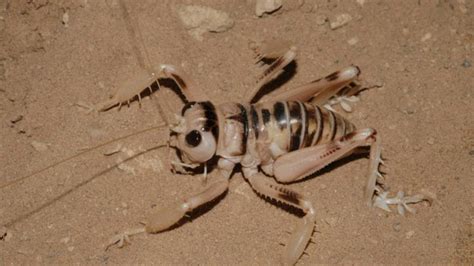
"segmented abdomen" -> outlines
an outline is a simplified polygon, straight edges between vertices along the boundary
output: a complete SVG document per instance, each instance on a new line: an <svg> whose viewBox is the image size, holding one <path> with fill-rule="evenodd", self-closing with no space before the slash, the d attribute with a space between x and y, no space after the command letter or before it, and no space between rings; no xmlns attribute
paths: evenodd
<svg viewBox="0 0 474 266"><path fill-rule="evenodd" d="M258 104L250 106L250 121L249 125L259 143L269 143L269 149L273 158L275 158L282 154L303 148L320 144L327 143L335 139L354 131L355 126L338 114L319 106L297 101L290 101L288 102L281 102Z"/></svg>

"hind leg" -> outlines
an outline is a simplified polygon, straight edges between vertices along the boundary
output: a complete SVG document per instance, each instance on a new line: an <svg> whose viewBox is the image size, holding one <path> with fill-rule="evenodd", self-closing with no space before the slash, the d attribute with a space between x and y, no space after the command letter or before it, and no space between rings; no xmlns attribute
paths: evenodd
<svg viewBox="0 0 474 266"><path fill-rule="evenodd" d="M262 97L259 102L290 101L301 101L305 102L309 101L314 104L322 106L323 105L328 106L340 103L345 111L352 111L348 102L356 101L358 99L354 96L361 90L361 86L358 84L357 79L360 74L360 69L356 66L350 66L321 78L311 82L286 91L276 91Z"/></svg>
<svg viewBox="0 0 474 266"><path fill-rule="evenodd" d="M378 170L380 164L383 163L381 156L380 138L374 129L369 128L357 130L329 143L305 148L282 155L273 163L273 172L275 177L279 182L288 183L300 180L316 172L331 163L350 154L358 148L365 146L370 146L370 158L368 170L368 177L365 192L366 201L369 206L375 206L390 212L388 205L397 205L399 213L403 215L406 208L410 213L415 211L407 205L424 201L430 201L428 198L420 194L412 196L404 196L404 192L399 192L395 198L388 198L388 192L384 191L382 186L380 186L382 174Z"/></svg>
<svg viewBox="0 0 474 266"><path fill-rule="evenodd" d="M372 199L376 189L377 178L381 176L378 170L379 164L381 163L380 154L380 139L375 130L370 128L357 130L331 142L315 146L308 147L285 154L277 158L273 165L273 173L278 181L284 183L288 183L300 180L316 172L329 164L350 154L358 147L366 146L370 146L370 159L368 173L368 178L366 190L366 195L368 203L372 206Z"/></svg>

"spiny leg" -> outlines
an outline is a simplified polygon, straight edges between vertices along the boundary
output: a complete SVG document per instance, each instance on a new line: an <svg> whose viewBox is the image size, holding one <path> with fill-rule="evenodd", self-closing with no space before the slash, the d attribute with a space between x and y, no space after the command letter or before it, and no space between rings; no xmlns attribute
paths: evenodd
<svg viewBox="0 0 474 266"><path fill-rule="evenodd" d="M186 75L184 71L175 66L169 65L161 65L160 68L161 72L167 77L173 79L180 89L181 91L186 97L188 101L205 101L209 100L206 94L199 87L195 85L191 78Z"/></svg>
<svg viewBox="0 0 474 266"><path fill-rule="evenodd" d="M185 200L181 203L153 212L148 218L144 226L138 228L127 230L122 233L116 235L110 239L106 247L106 249L113 245L118 244L118 247L122 247L126 242L129 242L129 237L141 233L158 233L166 230L170 228L181 220L187 212L189 212L198 207L213 200L227 191L231 174L235 164L225 159L221 158L218 162L218 171L221 179L207 187L204 191Z"/></svg>
<svg viewBox="0 0 474 266"><path fill-rule="evenodd" d="M381 162L380 155L380 140L375 129L367 128L357 130L329 143L319 145L306 148L282 155L274 162L274 173L275 177L279 182L286 183L293 182L304 178L314 173L335 161L352 153L355 148L363 146L370 146L370 159L368 173L369 177L366 186L365 195L368 205L372 207L372 200L373 196L376 191L377 178L382 177L377 168Z"/></svg>
<svg viewBox="0 0 474 266"><path fill-rule="evenodd" d="M146 232L147 233L158 233L168 229L180 221L184 217L186 213L206 203L211 201L224 193L228 188L228 178L214 183L202 192L194 196L188 198L181 203L165 208L159 210L154 212L148 217L147 222L144 226L126 231L111 238L106 247L106 249L113 245L118 244L118 247L122 247L125 242L129 242L129 238L130 236Z"/></svg>
<svg viewBox="0 0 474 266"><path fill-rule="evenodd" d="M275 59L264 71L257 79L257 83L247 99L247 102L252 102L252 101L258 93L262 87L264 85L272 79L286 66L296 57L297 48L287 43L279 42L274 42L263 46L259 48L254 49L257 54L257 60L259 61L264 58Z"/></svg>
<svg viewBox="0 0 474 266"><path fill-rule="evenodd" d="M389 211L388 204L397 204L400 214L404 214L404 208L413 213L413 210L407 206L410 204L416 203L429 199L420 194L413 196L405 196L400 192L396 198L387 198L388 192L385 192L382 187L378 185L382 176L378 169L382 162L381 155L380 137L374 129L367 128L357 130L329 143L305 148L300 150L285 154L280 157L274 162L273 169L275 177L279 182L288 183L302 179L310 175L323 168L329 164L354 152L359 147L366 146L370 146L370 159L368 171L368 178L365 193L366 201L369 206L375 206Z"/></svg>
<svg viewBox="0 0 474 266"><path fill-rule="evenodd" d="M270 198L297 208L302 210L305 214L302 220L297 225L290 237L282 258L282 263L285 265L294 265L303 253L313 233L315 222L315 211L311 203L298 193L269 179L265 176L261 174L257 174L248 177L249 182L254 190L260 195L266 198Z"/></svg>
<svg viewBox="0 0 474 266"><path fill-rule="evenodd" d="M262 97L259 102L280 101L310 101L314 104L319 105L331 105L339 103L338 98L341 102L341 104L346 111L350 111L350 107L346 101L354 101L354 95L358 93L361 89L360 85L356 81L360 73L360 69L356 66L350 66L321 78L311 82L286 91L275 91Z"/></svg>

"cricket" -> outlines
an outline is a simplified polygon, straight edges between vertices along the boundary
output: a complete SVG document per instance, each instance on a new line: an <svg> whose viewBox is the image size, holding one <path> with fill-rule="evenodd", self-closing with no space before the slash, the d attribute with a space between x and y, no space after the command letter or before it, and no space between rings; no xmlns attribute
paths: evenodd
<svg viewBox="0 0 474 266"><path fill-rule="evenodd" d="M344 117L344 113L352 112L355 103L359 101L359 95L367 88L361 85L363 72L357 65L351 65L300 86L284 90L274 89L270 92L263 92L262 88L283 73L289 64L296 61L298 50L290 41L268 41L249 45L255 54L255 61L264 67L253 87L249 88L245 101L217 103L202 90L198 82L176 64L160 64L155 69L150 61L143 73L122 87L109 99L104 99L94 106L96 112L128 111L121 107L142 103L143 93L147 92L150 98L154 93L153 86L157 86L159 91L165 89L160 83L163 79L172 80L185 98L180 113L174 114L174 121L165 120L165 124L156 126L153 130L169 130L169 139L158 147L169 151L168 169L177 175L203 175L209 180L204 188L192 195L183 195L183 200L169 206L156 207L142 226L123 230L105 243L107 251L114 247L124 247L126 243L133 244L133 236L139 234L165 234L177 226L193 226L178 223L196 209L211 202L228 191L230 181L237 166L248 184L260 199L298 209L303 213L288 238L281 253L280 263L294 266L305 252L311 255L310 242L318 246L318 240L313 238L318 213L312 202L301 193L287 185L297 182L318 182L312 179L320 170L337 161L355 154L364 154L368 156L365 178L365 190L359 202L369 208L375 207L389 212L393 204L400 215L416 212L414 204L432 200L423 194L407 195L401 191L391 196L386 188L386 181L378 167L385 162L381 157L382 137L375 128L356 125ZM0 185L1 190L83 154L81 152L26 176ZM150 60L137 25L129 14L124 3L120 2L137 34L132 37L144 47L145 59ZM116 141L112 140L84 151L88 152ZM169 111L160 105L160 116Z"/></svg>

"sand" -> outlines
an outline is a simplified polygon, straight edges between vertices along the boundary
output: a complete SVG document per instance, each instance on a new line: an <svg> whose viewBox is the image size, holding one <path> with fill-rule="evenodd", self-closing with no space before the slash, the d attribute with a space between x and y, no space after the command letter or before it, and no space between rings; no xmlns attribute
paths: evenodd
<svg viewBox="0 0 474 266"><path fill-rule="evenodd" d="M170 120L183 104L167 83L142 100L141 108L136 100L119 111L115 108L103 113L89 112L89 107L106 100L125 84L133 84L136 77L151 65L170 64L182 67L215 103L244 100L262 69L256 64L249 43L253 41L289 40L299 49L294 72L280 88L284 90L310 81L352 64L361 67L363 84L372 88L360 93L361 101L353 105L354 112L342 114L359 127L374 127L382 138L383 154L387 159L386 182L392 194L402 189L408 194L423 193L435 198L432 205L414 204L417 213L404 216L364 206L363 193L368 160L363 157L352 157L328 168L312 178L288 186L310 199L317 211L317 232L298 263L302 265L325 263L396 264L474 264L473 249L474 106L473 101L474 67L474 2L458 0L382 1L283 1L283 7L271 14L255 16L255 1L125 1L128 17L117 0L95 1L31 1L0 1L0 203L0 264L165 264L256 265L277 263L291 230L300 218L258 197L238 171L233 175L228 193L217 202L191 215L181 226L157 235L138 235L123 249L112 248L105 252L103 246L117 232L139 226L154 209L172 204L205 188L202 175L174 175L167 170L168 154L167 149L154 149L108 171L103 171L129 156L154 147L166 141L167 129L161 128L120 140L7 186L3 185L98 144L135 132L163 124L158 105L160 100ZM190 3L226 12L234 24L218 33L205 31L197 34L183 25L176 10Z"/></svg>

